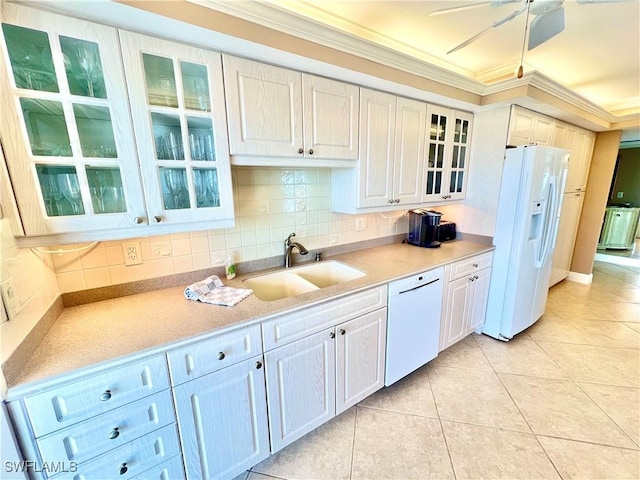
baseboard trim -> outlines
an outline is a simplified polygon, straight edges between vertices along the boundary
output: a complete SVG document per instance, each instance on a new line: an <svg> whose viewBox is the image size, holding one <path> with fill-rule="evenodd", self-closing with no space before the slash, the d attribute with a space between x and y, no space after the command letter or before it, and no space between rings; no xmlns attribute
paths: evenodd
<svg viewBox="0 0 640 480"><path fill-rule="evenodd" d="M640 257L629 256L631 257L609 255L600 253L596 253L595 257L595 261L597 261L619 265L628 266L633 266L637 267L640 266Z"/></svg>
<svg viewBox="0 0 640 480"><path fill-rule="evenodd" d="M567 278L567 280L583 284L591 284L593 280L593 273L589 274L584 274L576 272L569 272L569 274Z"/></svg>

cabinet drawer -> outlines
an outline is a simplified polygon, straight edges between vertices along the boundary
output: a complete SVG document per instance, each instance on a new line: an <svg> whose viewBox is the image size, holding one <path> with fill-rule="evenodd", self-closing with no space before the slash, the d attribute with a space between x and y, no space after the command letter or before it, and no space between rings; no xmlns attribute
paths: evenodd
<svg viewBox="0 0 640 480"><path fill-rule="evenodd" d="M169 379L165 357L162 355L92 376L87 376L85 379L69 383L49 391L25 397L24 402L36 438L95 416L102 413L160 391L169 388Z"/></svg>
<svg viewBox="0 0 640 480"><path fill-rule="evenodd" d="M449 281L452 281L475 271L478 271L491 266L492 262L493 252L486 253L462 260L451 264L450 269L450 276Z"/></svg>
<svg viewBox="0 0 640 480"><path fill-rule="evenodd" d="M177 456L153 467L145 472L136 476L131 480L177 480L185 478L181 455Z"/></svg>
<svg viewBox="0 0 640 480"><path fill-rule="evenodd" d="M37 440L43 462L71 461L81 463L169 424L175 422L175 417L170 389L142 399L41 438Z"/></svg>
<svg viewBox="0 0 640 480"><path fill-rule="evenodd" d="M324 303L302 310L290 313L262 323L264 350L266 351L304 337L342 322L378 309L387 306L387 286L383 285L369 290L336 300Z"/></svg>
<svg viewBox="0 0 640 480"><path fill-rule="evenodd" d="M177 385L236 363L256 355L262 353L260 325L256 325L233 332L220 335L210 339L192 344L168 353L169 366L173 385Z"/></svg>
<svg viewBox="0 0 640 480"><path fill-rule="evenodd" d="M180 454L180 448L175 424L171 424L113 450L85 463L78 464L76 471L63 474L55 477L57 479L89 480L99 478L104 479L108 478L129 479L148 470L164 461Z"/></svg>

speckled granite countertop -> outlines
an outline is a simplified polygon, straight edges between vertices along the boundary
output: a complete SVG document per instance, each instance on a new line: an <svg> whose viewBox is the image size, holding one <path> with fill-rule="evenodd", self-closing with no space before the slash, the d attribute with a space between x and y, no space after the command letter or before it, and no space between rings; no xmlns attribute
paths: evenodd
<svg viewBox="0 0 640 480"><path fill-rule="evenodd" d="M233 307L215 306L185 299L183 295L185 286L170 288L67 308L61 314L30 358L13 377L9 385L7 400L23 394L26 388L40 386L33 384L48 380L54 380L57 376L79 369L122 358L126 360L141 353L149 353L173 347L198 338L254 323L279 314L343 296L483 252L493 250L492 246L460 240L444 243L437 249L422 248L400 243L360 250L326 258L343 262L367 273L365 277L293 297L267 302L252 295ZM242 288L244 279L266 273L254 272L229 281L223 278L225 285Z"/></svg>

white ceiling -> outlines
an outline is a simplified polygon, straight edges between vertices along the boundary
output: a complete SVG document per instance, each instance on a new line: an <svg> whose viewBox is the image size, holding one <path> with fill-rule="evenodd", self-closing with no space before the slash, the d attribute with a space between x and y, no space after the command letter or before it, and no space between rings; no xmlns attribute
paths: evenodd
<svg viewBox="0 0 640 480"><path fill-rule="evenodd" d="M514 76L520 62L526 13L486 34L470 45L449 55L445 53L473 35L522 7L525 1L497 6L488 5L444 15L428 16L434 10L484 2L439 0L416 1L306 0L231 1L237 10L258 2L262 8L268 7L313 21L452 71L485 84ZM621 119L629 119L640 114L640 0L621 1L601 0L606 3L579 4L574 0L564 0L565 31L538 47L525 53L524 62L525 72L535 70L563 85ZM551 0L534 0L534 2L547 2Z"/></svg>

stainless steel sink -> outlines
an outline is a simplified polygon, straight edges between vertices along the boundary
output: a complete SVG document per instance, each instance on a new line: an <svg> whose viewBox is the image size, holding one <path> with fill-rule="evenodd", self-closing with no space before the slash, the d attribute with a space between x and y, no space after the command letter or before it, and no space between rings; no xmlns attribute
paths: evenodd
<svg viewBox="0 0 640 480"><path fill-rule="evenodd" d="M335 261L326 261L250 278L244 280L245 286L252 289L255 295L261 300L270 301L297 295L366 276L364 272L343 263Z"/></svg>

